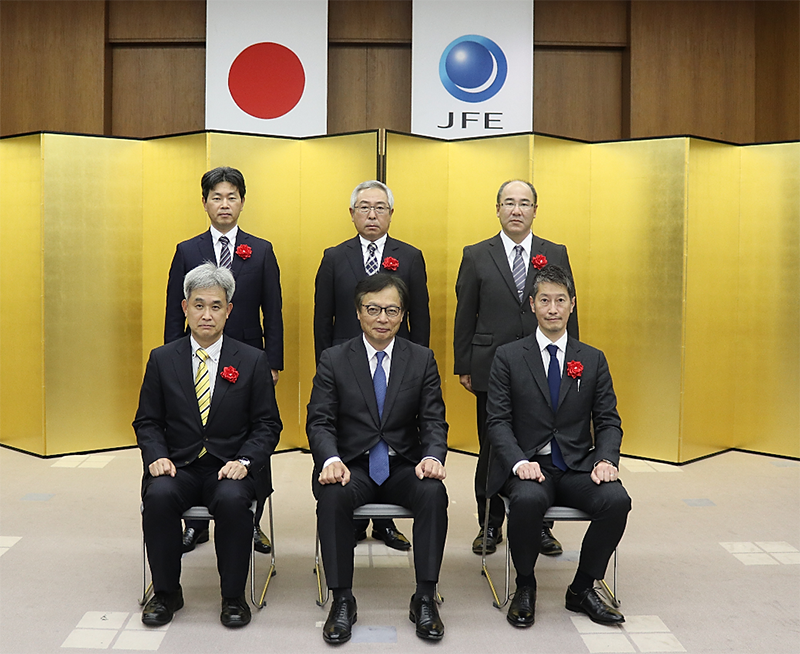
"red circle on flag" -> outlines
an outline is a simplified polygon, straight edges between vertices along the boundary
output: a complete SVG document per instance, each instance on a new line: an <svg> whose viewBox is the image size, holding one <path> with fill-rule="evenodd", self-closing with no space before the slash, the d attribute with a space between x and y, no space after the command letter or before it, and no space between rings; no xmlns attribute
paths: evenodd
<svg viewBox="0 0 800 654"><path fill-rule="evenodd" d="M294 108L302 96L305 84L305 74L301 61L293 51L282 45L270 42L263 42L246 47L234 60L229 70L228 85L233 100L245 112L260 119L273 119L284 115Z"/></svg>

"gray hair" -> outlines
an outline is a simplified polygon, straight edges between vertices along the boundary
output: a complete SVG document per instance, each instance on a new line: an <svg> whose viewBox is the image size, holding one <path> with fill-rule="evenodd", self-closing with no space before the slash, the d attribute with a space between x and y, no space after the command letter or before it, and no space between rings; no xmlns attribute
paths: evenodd
<svg viewBox="0 0 800 654"><path fill-rule="evenodd" d="M390 209L393 209L393 205L394 201L392 191L383 183L377 180L372 180L363 182L356 186L351 195L350 208L354 210L358 194L362 191L375 188L383 191L387 196L388 203Z"/></svg>
<svg viewBox="0 0 800 654"><path fill-rule="evenodd" d="M218 267L214 262L207 261L188 272L185 277L183 287L185 300L188 300L191 296L192 292L198 289L204 289L216 287L220 287L225 291L227 302L230 303L235 291L235 281L230 269Z"/></svg>
<svg viewBox="0 0 800 654"><path fill-rule="evenodd" d="M538 196L533 184L525 180L519 179L513 179L505 182L501 185L497 193L496 200L496 204L499 205L501 196L503 192L507 185L511 183L518 182L522 183L528 186L532 193L533 199L533 204L537 206L538 200Z"/></svg>

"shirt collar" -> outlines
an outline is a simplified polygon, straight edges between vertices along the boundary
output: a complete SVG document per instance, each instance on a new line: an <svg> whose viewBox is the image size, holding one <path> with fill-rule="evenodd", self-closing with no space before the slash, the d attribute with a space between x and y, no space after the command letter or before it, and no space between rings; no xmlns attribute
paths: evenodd
<svg viewBox="0 0 800 654"><path fill-rule="evenodd" d="M518 245L501 230L500 232L500 236L507 258L509 258L515 246ZM521 245L525 251L526 254L530 256L531 254L532 239L533 235L530 231L519 245Z"/></svg>
<svg viewBox="0 0 800 654"><path fill-rule="evenodd" d="M234 226L230 231L224 234L211 225L210 230L212 237L213 242L215 245L218 243L219 239L223 235L227 237L231 245L233 245L236 243L236 239L238 232L238 225Z"/></svg>
<svg viewBox="0 0 800 654"><path fill-rule="evenodd" d="M216 342L207 348L203 348L208 355L209 358L216 362L218 361L221 351L224 335L222 335ZM196 356L197 349L201 349L201 347L194 338L194 336L190 334L190 339L192 350L192 355Z"/></svg>
<svg viewBox="0 0 800 654"><path fill-rule="evenodd" d="M544 352L546 347L551 344L555 344L561 352L565 353L568 339L568 334L566 331L557 341L553 342L545 335L543 333L537 325L536 334L536 338L540 351Z"/></svg>
<svg viewBox="0 0 800 654"><path fill-rule="evenodd" d="M362 337L366 350L369 362L373 358L378 351L367 341L366 337L362 332ZM385 352L390 362L392 358L393 347L395 342L394 337L383 351Z"/></svg>
<svg viewBox="0 0 800 654"><path fill-rule="evenodd" d="M378 239L374 241L369 241L359 234L358 237L361 245L362 251L366 251L369 244L374 242L378 249L378 250L382 250L385 244L388 234L388 233L382 236Z"/></svg>

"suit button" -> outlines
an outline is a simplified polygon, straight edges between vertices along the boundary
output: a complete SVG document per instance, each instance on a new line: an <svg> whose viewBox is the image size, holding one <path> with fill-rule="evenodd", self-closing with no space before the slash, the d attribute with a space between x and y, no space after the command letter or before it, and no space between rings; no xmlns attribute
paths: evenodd
<svg viewBox="0 0 800 654"><path fill-rule="evenodd" d="M558 429L554 429L553 432L553 434L557 434L558 433Z"/></svg>

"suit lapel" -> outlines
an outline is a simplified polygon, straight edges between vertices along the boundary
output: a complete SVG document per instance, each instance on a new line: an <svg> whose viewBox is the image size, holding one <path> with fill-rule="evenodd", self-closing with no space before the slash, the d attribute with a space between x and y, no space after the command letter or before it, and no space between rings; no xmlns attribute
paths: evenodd
<svg viewBox="0 0 800 654"><path fill-rule="evenodd" d="M524 359L530 371L546 402L547 406L552 408L550 397L549 385L544 367L541 353L535 335L527 337L528 342L525 347Z"/></svg>
<svg viewBox="0 0 800 654"><path fill-rule="evenodd" d="M531 261L528 266L528 271L525 284L523 297L527 298L532 291L533 283L535 277L538 270L533 266L532 261L534 257L540 254L546 256L545 252L546 246L544 240L533 235L531 243Z"/></svg>
<svg viewBox="0 0 800 654"><path fill-rule="evenodd" d="M409 349L406 343L401 338L395 338L394 343L389 380L384 406L383 417L382 422L385 422L391 410L398 393L399 388L402 383L410 358Z"/></svg>
<svg viewBox="0 0 800 654"><path fill-rule="evenodd" d="M352 369L354 377L363 396L371 417L377 426L380 426L380 421L375 393L374 389L365 347L364 348L362 337L358 337L351 342L348 354L348 359ZM386 404L384 404L384 414L386 409Z"/></svg>
<svg viewBox="0 0 800 654"><path fill-rule="evenodd" d="M502 240L498 234L493 238L489 240L489 252L497 267L501 275L505 281L516 302L519 303L519 297L515 283L508 262Z"/></svg>
<svg viewBox="0 0 800 654"><path fill-rule="evenodd" d="M237 369L240 364L240 358L238 355L238 346L233 339L223 337L222 349L220 355L216 378L214 386L214 392L212 396L209 414L207 423L207 427L212 423L215 417L220 412L219 408L223 401L226 394L232 383L224 379L220 375L226 367L231 366Z"/></svg>
<svg viewBox="0 0 800 654"><path fill-rule="evenodd" d="M367 276L364 266L364 262L362 254L361 244L357 235L354 239L347 241L345 250L347 259L352 269L354 275L357 281L362 279Z"/></svg>
<svg viewBox="0 0 800 654"><path fill-rule="evenodd" d="M239 245L244 244L249 245L250 235L239 229L237 233L237 239L232 256L232 266L231 270L236 280L238 278L245 263L244 259L236 254L235 250Z"/></svg>
<svg viewBox="0 0 800 654"><path fill-rule="evenodd" d="M197 244L200 255L202 261L209 261L217 263L213 245L213 240L211 236L210 230L208 230L198 236Z"/></svg>
<svg viewBox="0 0 800 654"><path fill-rule="evenodd" d="M193 407L193 414L199 430L203 429L202 421L200 417L199 407L194 385L194 378L192 362L192 354L190 342L190 338L186 335L176 349L173 361L178 382L186 397L188 406Z"/></svg>
<svg viewBox="0 0 800 654"><path fill-rule="evenodd" d="M567 375L567 363L574 360L579 360L580 346L579 342L572 338L568 338L560 387L558 404L559 408L563 403L567 394L574 388L577 389L578 380Z"/></svg>

